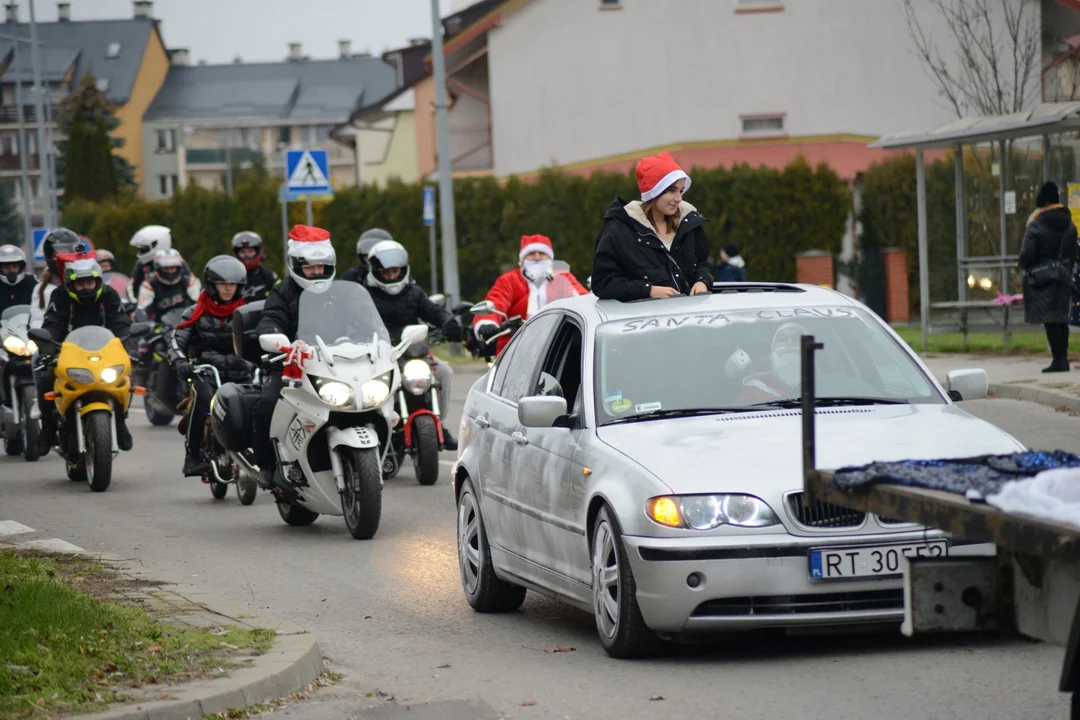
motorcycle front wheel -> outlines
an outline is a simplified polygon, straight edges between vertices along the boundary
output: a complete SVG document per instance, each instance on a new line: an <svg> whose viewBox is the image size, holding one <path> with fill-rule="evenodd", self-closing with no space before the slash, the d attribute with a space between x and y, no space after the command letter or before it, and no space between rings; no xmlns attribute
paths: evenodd
<svg viewBox="0 0 1080 720"><path fill-rule="evenodd" d="M111 482L112 460L112 426L110 413L104 410L89 412L82 420L84 424L84 432L85 454L83 462L87 480L92 491L101 492L107 490Z"/></svg>
<svg viewBox="0 0 1080 720"><path fill-rule="evenodd" d="M416 476L420 485L429 486L435 484L439 477L439 460L440 444L438 432L434 417L427 415L420 415L414 419L413 432L416 451L413 458Z"/></svg>
<svg viewBox="0 0 1080 720"><path fill-rule="evenodd" d="M377 449L367 449L341 448L345 489L342 494L342 507L346 525L353 539L370 539L377 533L381 517L381 469Z"/></svg>
<svg viewBox="0 0 1080 720"><path fill-rule="evenodd" d="M282 502L278 502L277 507L279 514L285 523L291 526L306 526L312 524L319 517L318 513L299 506L290 505Z"/></svg>

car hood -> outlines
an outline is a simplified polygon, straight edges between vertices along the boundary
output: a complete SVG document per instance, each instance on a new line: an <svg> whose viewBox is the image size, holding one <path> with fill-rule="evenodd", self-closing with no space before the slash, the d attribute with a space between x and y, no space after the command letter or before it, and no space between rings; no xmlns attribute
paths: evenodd
<svg viewBox="0 0 1080 720"><path fill-rule="evenodd" d="M647 469L677 493L746 492L749 479L755 486L765 482L771 490L783 492L802 488L801 412L785 410L767 412L666 419L601 427L597 432L599 440ZM988 454L1005 454L1023 450L1024 446L1003 431L950 405L908 405L818 409L816 416L816 443L817 467L828 469L863 465L875 461L958 458Z"/></svg>

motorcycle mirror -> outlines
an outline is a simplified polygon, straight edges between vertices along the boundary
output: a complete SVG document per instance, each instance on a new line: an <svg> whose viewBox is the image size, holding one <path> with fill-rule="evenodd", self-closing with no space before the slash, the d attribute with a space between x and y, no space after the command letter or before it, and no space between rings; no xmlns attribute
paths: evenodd
<svg viewBox="0 0 1080 720"><path fill-rule="evenodd" d="M471 306L470 311L474 314L478 314L483 315L495 312L496 308L493 302L489 300L485 300Z"/></svg>
<svg viewBox="0 0 1080 720"><path fill-rule="evenodd" d="M134 337L139 337L150 333L154 329L154 324L150 322L137 322L131 325L129 336Z"/></svg>
<svg viewBox="0 0 1080 720"><path fill-rule="evenodd" d="M434 303L440 305L445 306L446 299L445 295L441 293L437 293L429 296L429 300Z"/></svg>
<svg viewBox="0 0 1080 720"><path fill-rule="evenodd" d="M403 329L400 341L408 346L423 341L427 337L429 329L427 325L424 324L408 325Z"/></svg>
<svg viewBox="0 0 1080 720"><path fill-rule="evenodd" d="M471 305L468 303L458 303L452 310L452 315L462 315L466 313L470 312Z"/></svg>
<svg viewBox="0 0 1080 720"><path fill-rule="evenodd" d="M38 343L38 345L46 345L55 346L56 343L49 332L42 328L30 328L28 331L28 337Z"/></svg>
<svg viewBox="0 0 1080 720"><path fill-rule="evenodd" d="M278 352L280 346L287 346L291 344L286 335L279 333L264 334L259 336L260 348L269 353Z"/></svg>

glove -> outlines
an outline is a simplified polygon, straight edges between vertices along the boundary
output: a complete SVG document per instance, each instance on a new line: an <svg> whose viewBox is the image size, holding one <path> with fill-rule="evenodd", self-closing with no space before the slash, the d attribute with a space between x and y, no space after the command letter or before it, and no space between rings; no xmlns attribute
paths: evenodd
<svg viewBox="0 0 1080 720"><path fill-rule="evenodd" d="M499 326L491 324L484 324L477 329L477 335L484 343L488 342L493 335L497 334Z"/></svg>
<svg viewBox="0 0 1080 720"><path fill-rule="evenodd" d="M185 360L181 360L174 363L174 369L179 379L186 383L190 381L194 373L193 365Z"/></svg>
<svg viewBox="0 0 1080 720"><path fill-rule="evenodd" d="M451 320L445 324L442 329L447 340L451 342L461 342L462 338L462 328L460 324L457 320Z"/></svg>

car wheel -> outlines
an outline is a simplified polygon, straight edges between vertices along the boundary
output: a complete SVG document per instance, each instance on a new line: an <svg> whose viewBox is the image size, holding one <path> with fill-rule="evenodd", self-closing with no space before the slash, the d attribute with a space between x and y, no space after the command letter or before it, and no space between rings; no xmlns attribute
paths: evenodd
<svg viewBox="0 0 1080 720"><path fill-rule="evenodd" d="M474 610L484 613L504 612L518 609L523 604L526 594L526 589L504 581L497 577L493 568L486 532L480 510L480 504L471 480L466 478L458 499L458 547L459 563L462 585L467 601Z"/></svg>
<svg viewBox="0 0 1080 720"><path fill-rule="evenodd" d="M646 626L636 599L636 585L621 538L621 530L612 512L605 506L600 511L596 519L592 537L592 577L595 621L602 646L610 656L618 658L633 658L651 654L659 645L658 637Z"/></svg>

